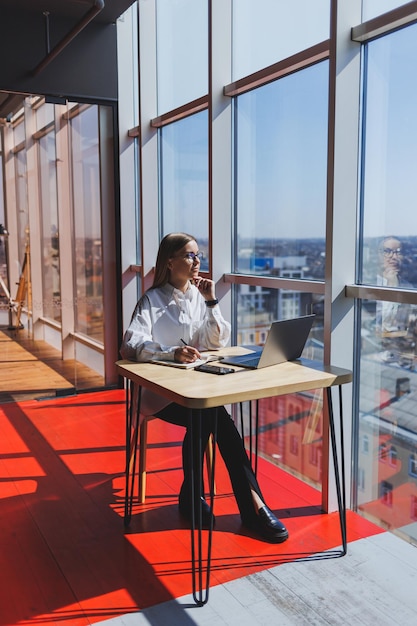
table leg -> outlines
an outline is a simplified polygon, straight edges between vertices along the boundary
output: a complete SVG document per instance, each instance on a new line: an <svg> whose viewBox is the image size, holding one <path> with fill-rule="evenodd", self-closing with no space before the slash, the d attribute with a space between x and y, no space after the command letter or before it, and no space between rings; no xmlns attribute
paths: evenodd
<svg viewBox="0 0 417 626"><path fill-rule="evenodd" d="M134 382L129 381L126 388L126 455L125 478L125 495L124 526L130 525L132 511L135 476L136 474L137 456L139 425L141 394L142 388L139 386L136 397Z"/></svg>
<svg viewBox="0 0 417 626"><path fill-rule="evenodd" d="M259 400L256 400L256 407L255 428L255 464L254 471L256 477L257 475L258 467L258 463L259 441Z"/></svg>
<svg viewBox="0 0 417 626"><path fill-rule="evenodd" d="M255 476L257 476L258 464L259 436L259 402L260 401L256 400L255 419L255 451L253 451L253 442L252 401L249 401L249 415L248 419L249 423L249 455L250 461L252 465ZM244 429L243 408L243 403L241 401L239 404L240 410L241 436L244 442L245 439ZM253 457L255 458L255 462L253 464Z"/></svg>
<svg viewBox="0 0 417 626"><path fill-rule="evenodd" d="M329 422L335 476L336 489L338 504L340 524L343 548L342 555L343 557L347 552L346 516L345 472L344 444L343 429L342 394L341 386L339 386L339 402L340 424L341 460L341 465L339 467L333 409L332 398L332 392L331 387L326 387Z"/></svg>
<svg viewBox="0 0 417 626"><path fill-rule="evenodd" d="M192 505L191 510L191 554L192 576L192 587L193 599L198 606L202 606L208 602L210 581L213 526L213 514L211 516L207 539L207 557L206 564L204 567L203 546L202 509L200 500L197 507L195 505L195 479L200 480L200 476L194 476L192 469L194 466L193 459L197 453L198 468L202 467L202 456L204 452L202 449L201 434L201 422L203 418L201 410L194 410L189 409L189 420L191 471L191 487L192 491L191 498ZM212 469L209 477L210 505L211 510L213 513L214 500L214 479L217 437L217 409L215 409L215 425L213 433L213 450ZM193 446L193 429L197 429L197 439L199 443L196 451ZM205 572L205 584L204 581L204 570Z"/></svg>

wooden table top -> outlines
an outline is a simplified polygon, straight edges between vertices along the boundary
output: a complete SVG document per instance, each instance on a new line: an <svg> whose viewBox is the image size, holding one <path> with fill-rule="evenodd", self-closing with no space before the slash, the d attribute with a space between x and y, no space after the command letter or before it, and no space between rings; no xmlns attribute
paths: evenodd
<svg viewBox="0 0 417 626"><path fill-rule="evenodd" d="M183 369L150 363L138 363L122 359L116 363L119 374L166 398L183 406L194 409L201 409L270 397L311 390L349 383L352 379L352 373L348 370L330 366L324 366L320 363L302 359L298 361L289 362L254 370L234 367L235 373L220 376L196 371L192 369ZM231 347L214 352L220 356L225 355L240 354L246 351L236 347ZM212 364L221 366L221 362Z"/></svg>

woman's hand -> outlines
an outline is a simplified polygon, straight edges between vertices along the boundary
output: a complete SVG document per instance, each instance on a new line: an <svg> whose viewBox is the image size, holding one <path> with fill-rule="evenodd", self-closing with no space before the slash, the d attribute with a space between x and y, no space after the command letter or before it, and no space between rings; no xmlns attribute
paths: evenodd
<svg viewBox="0 0 417 626"><path fill-rule="evenodd" d="M175 350L174 357L174 361L181 363L190 363L195 361L201 357L201 355L197 349L191 346L187 346L179 347Z"/></svg>
<svg viewBox="0 0 417 626"><path fill-rule="evenodd" d="M207 279L199 276L194 279L194 284L198 289L202 295L207 301L216 299L215 292L215 284L213 280Z"/></svg>

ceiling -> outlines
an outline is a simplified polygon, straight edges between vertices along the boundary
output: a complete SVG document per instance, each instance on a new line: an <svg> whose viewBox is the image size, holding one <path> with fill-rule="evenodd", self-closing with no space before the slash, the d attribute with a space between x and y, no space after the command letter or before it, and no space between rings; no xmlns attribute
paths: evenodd
<svg viewBox="0 0 417 626"><path fill-rule="evenodd" d="M42 14L47 11L51 15L74 18L74 20L79 20L92 7L96 5L100 7L104 4L103 8L95 19L102 22L109 23L115 22L117 18L133 4L135 0L103 0L103 2L91 0L0 0L1 9L9 8L22 12L26 12Z"/></svg>
<svg viewBox="0 0 417 626"><path fill-rule="evenodd" d="M17 36L22 22L29 24L41 24L44 31L48 28L53 31L52 27L58 22L67 26L64 35L58 43L54 41L50 47L57 55L61 53L54 50L62 44L64 49L65 44L63 40L66 34L76 32L78 28L84 30L89 24L102 25L114 24L118 18L133 4L135 0L0 0L0 20L9 22L4 27L9 28L9 32L15 30ZM0 86L0 118L4 119L10 116L20 108L23 99L27 93L8 92L5 88L9 85ZM16 36L16 49L13 49L13 44L8 43L7 54L8 59L18 58L24 54ZM27 59L27 70L29 70L29 64L34 62L32 57ZM47 35L43 33L45 40ZM73 38L74 42L78 34ZM45 57L47 55L45 45ZM23 58L21 65L25 62ZM11 41L15 41L12 36Z"/></svg>

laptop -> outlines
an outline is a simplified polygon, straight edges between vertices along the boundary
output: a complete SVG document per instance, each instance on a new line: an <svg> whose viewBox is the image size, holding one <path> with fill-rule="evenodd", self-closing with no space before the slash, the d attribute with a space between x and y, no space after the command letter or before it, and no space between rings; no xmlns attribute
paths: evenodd
<svg viewBox="0 0 417 626"><path fill-rule="evenodd" d="M275 321L272 324L267 336L264 347L260 352L250 353L243 355L229 357L225 356L222 360L222 365L226 364L255 369L262 368L284 362L291 361L298 359L301 355L308 338L315 316L313 314L292 319Z"/></svg>

